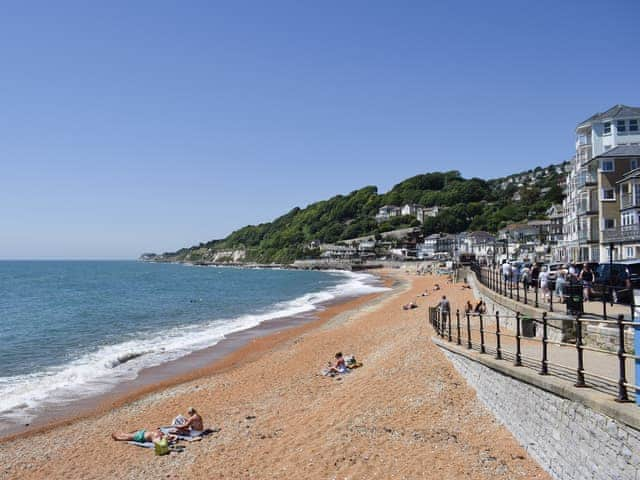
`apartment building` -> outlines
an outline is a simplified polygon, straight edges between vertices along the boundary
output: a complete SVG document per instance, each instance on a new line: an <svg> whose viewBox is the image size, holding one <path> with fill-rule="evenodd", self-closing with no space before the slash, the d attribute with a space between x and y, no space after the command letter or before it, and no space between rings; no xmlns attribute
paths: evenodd
<svg viewBox="0 0 640 480"><path fill-rule="evenodd" d="M621 225L619 200L616 191L618 182L634 167L632 151L627 148L640 144L640 107L632 107L624 105L617 105L602 113L597 113L579 124L576 129L576 153L566 180L566 197L563 203L564 218L563 227L563 239L559 242L554 257L567 261L581 262L588 261L597 262L608 257L609 242L605 241L604 231L607 230L607 239L611 239L615 229Z"/></svg>
<svg viewBox="0 0 640 480"><path fill-rule="evenodd" d="M640 258L640 144L617 146L599 157L605 169L612 169L602 173L603 198L601 211L602 227L601 250L601 258L608 258L609 254L614 259Z"/></svg>

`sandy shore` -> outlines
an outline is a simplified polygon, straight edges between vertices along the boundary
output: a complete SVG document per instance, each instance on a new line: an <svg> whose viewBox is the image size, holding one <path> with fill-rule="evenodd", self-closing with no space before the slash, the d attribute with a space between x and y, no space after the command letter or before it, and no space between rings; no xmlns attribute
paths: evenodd
<svg viewBox="0 0 640 480"><path fill-rule="evenodd" d="M496 422L430 339L433 332L425 320L426 306L436 304L438 296L415 297L441 279L408 276L392 271L399 281L392 293L362 298L330 308L319 320L253 341L215 364L187 375L178 386L154 386L161 389L116 405L106 405L94 415L33 434L13 438L0 443L0 478L211 478L280 478L339 479L391 478L476 479L549 478L520 447L507 430ZM109 433L165 424L192 404L204 414L206 425L222 429L200 442L187 444L185 452L158 458L150 451L110 441ZM356 354L365 366L337 380L317 374L338 350ZM453 284L443 290L450 298L454 307L462 304L471 293ZM421 307L403 312L400 307L412 299Z"/></svg>

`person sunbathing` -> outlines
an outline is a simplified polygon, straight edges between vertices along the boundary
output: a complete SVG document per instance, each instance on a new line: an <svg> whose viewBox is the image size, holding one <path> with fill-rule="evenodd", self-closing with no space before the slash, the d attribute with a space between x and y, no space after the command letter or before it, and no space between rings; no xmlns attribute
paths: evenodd
<svg viewBox="0 0 640 480"><path fill-rule="evenodd" d="M418 308L418 306L416 303L412 302L403 305L403 310L408 310L416 308Z"/></svg>
<svg viewBox="0 0 640 480"><path fill-rule="evenodd" d="M436 283L433 288L434 291L436 291L440 290L440 287L438 283Z"/></svg>
<svg viewBox="0 0 640 480"><path fill-rule="evenodd" d="M347 368L345 360L341 351L335 354L336 363L334 367L330 362L329 364L328 372L329 374L346 373L348 369Z"/></svg>
<svg viewBox="0 0 640 480"><path fill-rule="evenodd" d="M195 408L191 407L187 410L187 418L181 415L177 417L174 420L172 427L175 428L170 432L182 435L189 435L192 431L200 433L200 432L204 431L203 421L202 417L198 413Z"/></svg>
<svg viewBox="0 0 640 480"><path fill-rule="evenodd" d="M112 439L116 441L132 441L140 443L153 442L155 443L167 436L167 441L175 441L177 437L174 435L168 435L164 433L159 429L148 431L144 429L141 429L134 432L126 433L112 433Z"/></svg>

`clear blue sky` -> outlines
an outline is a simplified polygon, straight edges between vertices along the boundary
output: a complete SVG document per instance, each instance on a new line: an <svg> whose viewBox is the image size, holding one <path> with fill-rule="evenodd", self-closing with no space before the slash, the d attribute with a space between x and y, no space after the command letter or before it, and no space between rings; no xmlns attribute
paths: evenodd
<svg viewBox="0 0 640 480"><path fill-rule="evenodd" d="M371 184L384 191L404 178L429 171L458 169L466 176L495 177L570 158L576 123L617 103L640 105L639 1L461 1L457 2L397 1L219 1L3 2L0 27L0 258L49 257L133 258L143 251L165 251L223 236L244 224L268 221L290 209Z"/></svg>

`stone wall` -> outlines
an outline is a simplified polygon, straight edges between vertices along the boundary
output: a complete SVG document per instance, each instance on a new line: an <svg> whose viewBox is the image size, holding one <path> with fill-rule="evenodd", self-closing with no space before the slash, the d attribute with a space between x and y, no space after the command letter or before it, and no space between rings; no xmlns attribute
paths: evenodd
<svg viewBox="0 0 640 480"><path fill-rule="evenodd" d="M536 461L556 479L570 480L601 479L640 480L640 422L639 407L632 404L615 404L613 399L582 389L579 393L563 396L552 392L575 391L567 381L563 387L559 379L538 376L540 385L546 382L553 386L551 391L496 370L474 359L474 353L459 351L454 347L434 340L460 373L477 392L478 397L510 431ZM580 401L580 395L585 395L586 402ZM520 374L529 375L523 369L519 369ZM623 412L616 419L615 411ZM615 415L606 415L602 410Z"/></svg>

